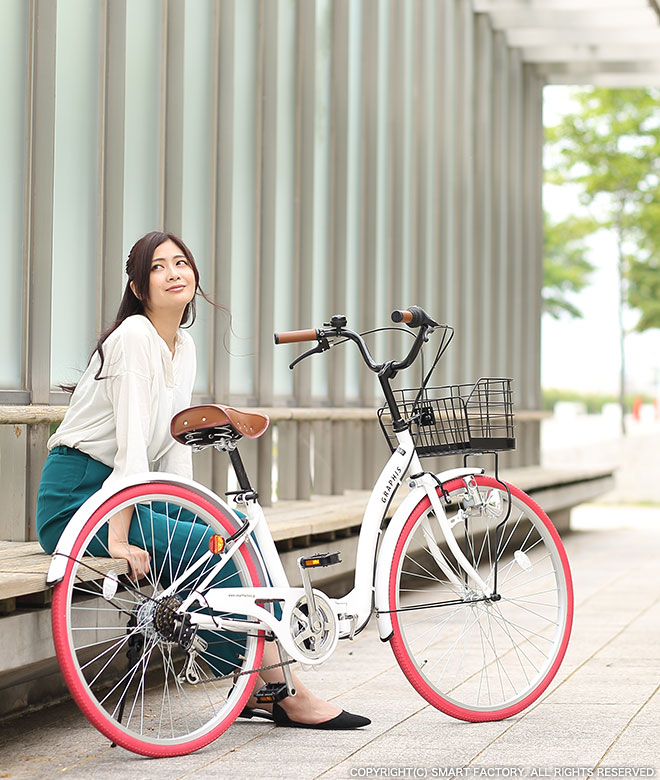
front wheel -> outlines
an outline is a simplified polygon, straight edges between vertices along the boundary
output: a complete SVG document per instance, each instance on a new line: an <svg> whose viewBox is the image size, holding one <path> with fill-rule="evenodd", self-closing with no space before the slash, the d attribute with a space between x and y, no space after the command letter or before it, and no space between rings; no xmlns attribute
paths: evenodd
<svg viewBox="0 0 660 780"><path fill-rule="evenodd" d="M118 491L89 517L69 556L64 578L54 589L52 615L55 649L66 683L85 716L111 741L137 753L158 758L189 753L211 742L231 724L243 708L257 679L253 669L260 667L265 639L258 630L248 633L215 630L214 625L197 630L192 618L216 616L204 602L204 594L209 587L244 587L262 584L248 543L244 543L219 572L214 569L220 558L209 553L209 537L216 533L226 537L235 531L233 521L201 496L174 484L142 484ZM150 554L150 572L137 586L126 574L126 561L112 559L108 551L109 519L126 507L132 510L129 541ZM193 589L202 595L184 611L181 606Z"/></svg>
<svg viewBox="0 0 660 780"><path fill-rule="evenodd" d="M443 486L450 501L446 508L455 538L464 554L491 589L497 588L495 598L487 599L473 586L445 545L440 527L427 497L421 500L406 522L396 546L389 579L389 600L393 629L391 645L404 674L419 693L432 705L455 718L471 721L499 720L518 713L535 701L550 684L564 657L571 629L573 610L573 589L567 557L559 535L546 514L530 497L511 485L508 490L492 477L476 476L480 502L471 501L464 480L456 479Z"/></svg>

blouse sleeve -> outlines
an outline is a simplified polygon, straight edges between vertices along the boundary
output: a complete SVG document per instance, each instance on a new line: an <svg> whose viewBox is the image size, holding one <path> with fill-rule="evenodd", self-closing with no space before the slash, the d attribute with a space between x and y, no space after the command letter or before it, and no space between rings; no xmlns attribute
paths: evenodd
<svg viewBox="0 0 660 780"><path fill-rule="evenodd" d="M113 410L116 429L117 451L114 462L114 469L106 481L106 485L128 475L149 471L148 449L152 422L152 405L153 381L150 370L151 358L148 340L136 333L131 335L131 339L122 338L117 340L108 351L106 358L107 372L107 391Z"/></svg>

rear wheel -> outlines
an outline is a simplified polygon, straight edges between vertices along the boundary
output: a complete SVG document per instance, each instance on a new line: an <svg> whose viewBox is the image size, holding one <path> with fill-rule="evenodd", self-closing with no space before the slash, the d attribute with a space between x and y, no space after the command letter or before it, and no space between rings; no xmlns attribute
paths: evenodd
<svg viewBox="0 0 660 780"><path fill-rule="evenodd" d="M407 521L396 546L389 579L389 604L393 626L392 649L408 680L429 703L453 717L471 721L500 720L521 711L538 698L554 677L564 656L570 634L573 611L573 590L567 557L559 535L546 514L530 497L511 485L509 494L502 484L489 477L476 476L482 506L472 506L464 480L458 479L444 485L451 501L446 510L455 537L464 554L492 589L497 575L497 597L489 601L469 582L452 554L444 546L442 533L427 496L420 502ZM453 581L438 564L441 555L458 582Z"/></svg>
<svg viewBox="0 0 660 780"><path fill-rule="evenodd" d="M217 532L225 538L235 531L234 522L205 499L184 488L164 483L138 485L118 492L93 513L77 539L66 568L64 579L55 587L52 611L54 639L57 656L69 689L86 717L108 738L127 749L147 756L173 756L195 751L218 737L242 711L256 681L256 673L248 673L261 664L264 640L257 630L250 634L206 629L196 630L178 610L187 595L198 586L219 558L207 555L209 537ZM107 547L109 519L125 506L134 508L128 541L150 552L150 573L136 585L125 574L126 562L110 558ZM209 587L242 587L260 584L258 570L246 543L211 581ZM195 601L186 612L212 614L209 608ZM190 573L165 597L163 591L186 571Z"/></svg>

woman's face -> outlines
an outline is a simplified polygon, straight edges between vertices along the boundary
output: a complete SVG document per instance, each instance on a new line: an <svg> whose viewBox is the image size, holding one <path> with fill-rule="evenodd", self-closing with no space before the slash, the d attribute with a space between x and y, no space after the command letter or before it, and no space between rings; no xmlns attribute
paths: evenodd
<svg viewBox="0 0 660 780"><path fill-rule="evenodd" d="M194 271L179 246L169 239L156 248L152 256L149 284L149 294L146 309L150 312L163 312L177 310L182 312L195 295L196 288Z"/></svg>

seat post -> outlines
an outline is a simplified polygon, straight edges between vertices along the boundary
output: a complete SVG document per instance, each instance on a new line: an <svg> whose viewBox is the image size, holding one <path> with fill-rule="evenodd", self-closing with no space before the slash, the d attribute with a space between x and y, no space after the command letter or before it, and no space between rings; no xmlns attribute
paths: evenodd
<svg viewBox="0 0 660 780"><path fill-rule="evenodd" d="M238 450L237 448L229 451L229 456L241 490L253 492L248 476Z"/></svg>

